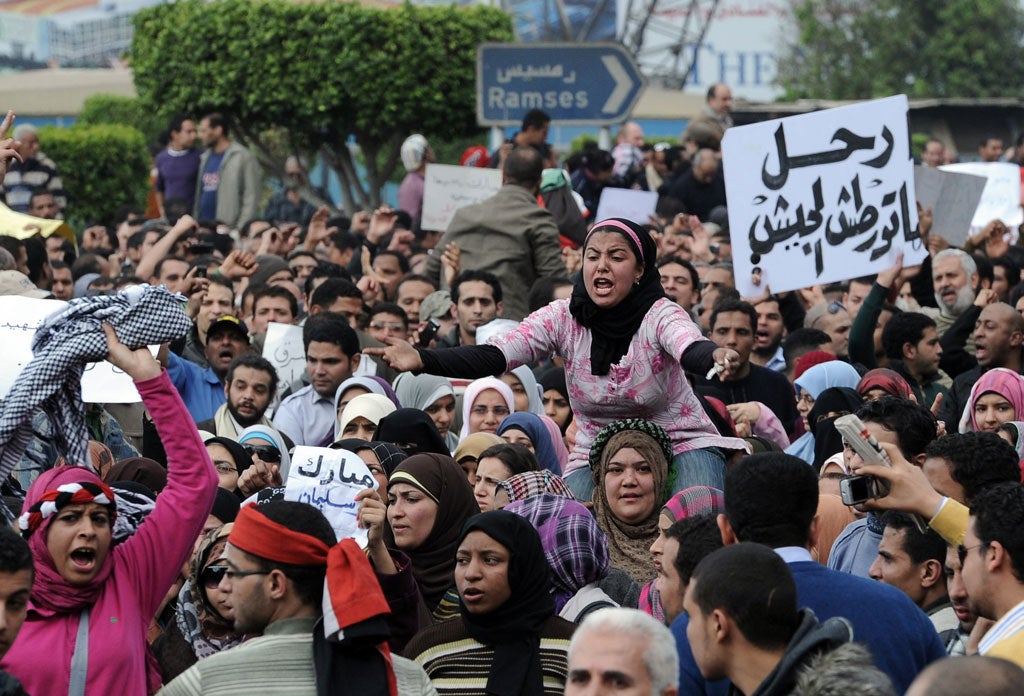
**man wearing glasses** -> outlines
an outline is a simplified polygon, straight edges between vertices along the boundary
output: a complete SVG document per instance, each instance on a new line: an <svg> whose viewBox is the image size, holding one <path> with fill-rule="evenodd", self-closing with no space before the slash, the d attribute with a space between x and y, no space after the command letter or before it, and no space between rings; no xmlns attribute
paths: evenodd
<svg viewBox="0 0 1024 696"><path fill-rule="evenodd" d="M852 326L852 319L850 314L842 303L833 301L834 302L820 302L811 307L806 313L803 327L822 330L832 338L833 351L840 360L848 360L849 354L848 347L850 330Z"/></svg>
<svg viewBox="0 0 1024 696"><path fill-rule="evenodd" d="M949 543L956 545L956 553L947 554L947 576L952 578L950 594L962 623L978 616L997 621L978 646L982 654L1009 659L1020 666L1024 660L1024 509L1024 489L1019 482L1019 471L1008 465L1018 458L1010 446L989 433L968 433L940 438L928 448L923 469L909 463L891 444L881 443L893 466L869 465L857 467L854 472L886 480L889 494L865 504L872 509L894 509L918 514Z"/></svg>
<svg viewBox="0 0 1024 696"><path fill-rule="evenodd" d="M254 693L317 694L319 684L327 684L331 694L339 691L342 678L357 693L386 693L389 680L394 679L399 693L433 693L427 675L414 662L391 654L386 643L388 605L366 557L350 539L336 545L335 532L319 510L303 503L282 501L247 506L239 515L228 537L218 589L227 596L224 604L232 610L235 633L260 636L201 660L161 690L167 696ZM320 622L324 599L331 612ZM318 647L314 651L314 636L319 630Z"/></svg>
<svg viewBox="0 0 1024 696"><path fill-rule="evenodd" d="M972 502L967 530L958 551L963 581L967 591L969 607L978 615L996 621L978 644L981 655L1003 658L1024 667L1024 487L1019 483L1002 483L984 490Z"/></svg>

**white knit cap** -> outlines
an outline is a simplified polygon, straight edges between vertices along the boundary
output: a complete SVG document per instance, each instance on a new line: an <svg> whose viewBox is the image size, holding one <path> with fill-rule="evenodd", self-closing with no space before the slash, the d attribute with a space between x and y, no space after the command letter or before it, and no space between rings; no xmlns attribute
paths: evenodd
<svg viewBox="0 0 1024 696"><path fill-rule="evenodd" d="M426 151L429 147L426 139L423 135L417 134L413 134L404 141L401 148L401 158L404 166L408 171L413 171L419 168L423 162Z"/></svg>

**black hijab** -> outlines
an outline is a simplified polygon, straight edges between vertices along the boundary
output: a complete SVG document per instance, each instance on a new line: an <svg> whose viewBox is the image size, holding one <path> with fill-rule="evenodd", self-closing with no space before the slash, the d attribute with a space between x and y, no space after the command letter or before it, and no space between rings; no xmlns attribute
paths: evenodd
<svg viewBox="0 0 1024 696"><path fill-rule="evenodd" d="M568 393L565 371L564 367L552 366L542 372L537 378L544 392L550 389L556 391L564 397L567 402L571 404L571 400ZM560 427L563 437L574 418L574 414L570 409L570 414L564 425Z"/></svg>
<svg viewBox="0 0 1024 696"><path fill-rule="evenodd" d="M543 693L543 676L540 658L540 641L543 624L555 614L555 605L550 583L550 574L539 534L530 522L514 513L499 510L481 513L469 519L463 527L459 544L471 531L481 531L509 550L508 580L511 590L511 597L498 608L486 614L471 614L460 601L462 620L470 637L494 649L494 655L487 681L486 693L501 696L535 695Z"/></svg>
<svg viewBox="0 0 1024 696"><path fill-rule="evenodd" d="M431 418L422 410L411 408L401 408L383 417L379 422L373 436L373 442L400 443L414 444L413 448L402 450L408 455L423 453L431 453L450 456L450 452Z"/></svg>
<svg viewBox="0 0 1024 696"><path fill-rule="evenodd" d="M235 440L225 437L213 437L204 441L204 444L218 444L224 447L228 450L236 466L239 477L253 464L251 456L247 453L243 446Z"/></svg>
<svg viewBox="0 0 1024 696"><path fill-rule="evenodd" d="M372 450L389 478L396 466L408 456L401 448L391 442L369 442L359 438L346 438L334 442L331 446L332 449L343 449L357 454L363 450Z"/></svg>
<svg viewBox="0 0 1024 696"><path fill-rule="evenodd" d="M612 364L620 360L627 352L631 341L647 313L655 302L665 296L656 265L657 248L649 233L634 222L620 218L612 218L594 224L583 247L584 256L591 237L595 232L613 232L619 234L625 239L643 268L643 274L631 291L619 304L606 309L598 308L588 294L581 274L575 281L570 302L570 313L578 322L592 333L591 370L592 375L607 375Z"/></svg>
<svg viewBox="0 0 1024 696"><path fill-rule="evenodd" d="M834 426L834 421L840 416L824 417L831 412L843 414L856 412L862 404L862 399L856 390L843 387L832 387L822 391L808 415L809 426L814 435L814 446L815 452L813 466L819 472L826 459L843 450L842 438Z"/></svg>

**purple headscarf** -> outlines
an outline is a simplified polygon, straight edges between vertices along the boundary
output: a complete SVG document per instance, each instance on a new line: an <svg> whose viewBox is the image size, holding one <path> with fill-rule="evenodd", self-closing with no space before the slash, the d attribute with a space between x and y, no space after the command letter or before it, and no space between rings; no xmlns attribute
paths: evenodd
<svg viewBox="0 0 1024 696"><path fill-rule="evenodd" d="M556 613L584 586L602 579L607 575L610 563L606 537L587 508L578 502L562 496L546 493L512 503L504 509L527 519L538 530L551 575L551 581L555 591Z"/></svg>

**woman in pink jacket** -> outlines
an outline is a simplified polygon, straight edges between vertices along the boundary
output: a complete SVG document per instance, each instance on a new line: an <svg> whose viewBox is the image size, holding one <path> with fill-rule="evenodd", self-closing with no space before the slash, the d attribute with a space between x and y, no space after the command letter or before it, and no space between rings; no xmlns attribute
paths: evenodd
<svg viewBox="0 0 1024 696"><path fill-rule="evenodd" d="M132 538L112 549L112 532L116 509L112 492L90 469L63 466L45 472L30 487L19 523L28 540L35 562L35 577L26 621L17 640L4 657L0 667L17 676L30 694L122 694L129 696L155 693L161 684L159 674L147 650L145 630L189 554L211 508L219 479L188 413L170 380L146 348L132 351L118 341L111 327L105 326L111 362L133 378L168 453L168 485L160 494L154 510Z"/></svg>

